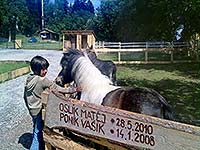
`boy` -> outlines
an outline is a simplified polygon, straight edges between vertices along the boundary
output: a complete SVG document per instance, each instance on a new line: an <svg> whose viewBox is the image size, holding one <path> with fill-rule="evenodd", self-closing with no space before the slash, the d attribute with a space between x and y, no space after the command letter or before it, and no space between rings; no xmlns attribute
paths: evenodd
<svg viewBox="0 0 200 150"><path fill-rule="evenodd" d="M62 93L73 93L79 91L79 88L75 88L71 87L67 88L63 88L59 86L52 82L47 78L45 76L47 72L47 67L48 69L49 65L48 61L44 58L40 56L36 56L34 57L33 57L30 63L30 66L33 73L29 74L26 81L24 92L24 98L25 102L33 121L33 138L30 150L42 150L44 149L43 132L42 134L43 126L42 113L41 108L42 110L41 94L44 90L48 88L52 88L57 90Z"/></svg>

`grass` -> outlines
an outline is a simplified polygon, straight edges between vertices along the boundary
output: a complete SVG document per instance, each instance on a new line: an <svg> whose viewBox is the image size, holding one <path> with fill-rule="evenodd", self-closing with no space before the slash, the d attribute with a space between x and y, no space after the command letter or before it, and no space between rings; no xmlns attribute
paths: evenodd
<svg viewBox="0 0 200 150"><path fill-rule="evenodd" d="M23 35L17 35L16 37L17 41L18 39L22 40L22 49L41 49L56 50L61 50L62 48L62 41L56 41L50 42L51 41L46 41L40 40L42 39L38 36L32 36L35 37L38 41L34 43L30 43L27 41L31 38L29 37L27 37ZM14 43L12 42L2 41L4 42L0 42L0 48L14 48Z"/></svg>
<svg viewBox="0 0 200 150"><path fill-rule="evenodd" d="M200 67L198 63L192 63L190 64L180 64L158 65L119 65L117 68L117 79L119 85L137 87L146 87L154 89L160 93L161 95L165 97L167 101L171 104L176 113L177 118L179 118L181 122L187 123L200 126L200 108L199 110L200 104L200 78L199 80L200 72Z"/></svg>
<svg viewBox="0 0 200 150"><path fill-rule="evenodd" d="M18 63L10 62L0 62L0 74L1 74L15 70L20 68L28 66L30 64L28 64L24 62L16 62Z"/></svg>

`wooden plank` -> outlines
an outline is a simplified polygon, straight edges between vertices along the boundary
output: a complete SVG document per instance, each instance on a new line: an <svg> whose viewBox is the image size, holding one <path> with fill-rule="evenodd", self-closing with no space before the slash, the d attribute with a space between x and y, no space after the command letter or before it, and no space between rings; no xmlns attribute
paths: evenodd
<svg viewBox="0 0 200 150"><path fill-rule="evenodd" d="M184 149L195 150L199 149L200 145L200 127L193 126L162 119L140 114L125 111L113 108L106 107L104 106L100 106L71 99L67 99L63 97L59 97L50 92L47 104L46 112L45 125L50 128L57 127L65 127L72 130L85 134L99 137L104 138L127 145L153 149L158 150L162 149L167 150L180 150Z"/></svg>
<svg viewBox="0 0 200 150"><path fill-rule="evenodd" d="M116 64L170 64L175 63L173 64L184 63L194 63L199 61L184 60L183 61L181 60L171 62L173 61L122 61L122 59L119 63L119 61L112 61Z"/></svg>
<svg viewBox="0 0 200 150"><path fill-rule="evenodd" d="M53 150L54 147L54 149L67 150L94 150L94 149L87 146L82 145L73 141L73 140L67 138L57 133L52 130L53 131L49 131L46 127L44 130L43 136L44 134L45 148L47 150Z"/></svg>
<svg viewBox="0 0 200 150"><path fill-rule="evenodd" d="M133 150L138 150L139 148L127 146L128 145L120 145L115 143L115 142L107 140L108 139L101 138L94 136L83 134L82 134L79 132L68 130L66 128L62 128L61 126L61 132L58 130L53 130L57 133L63 137L67 138L68 139L72 140L76 143L82 144L83 145L87 145L89 147L97 149L101 149L104 150L106 147L106 149L115 150L127 150L127 148ZM63 131L65 132L62 132Z"/></svg>
<svg viewBox="0 0 200 150"><path fill-rule="evenodd" d="M172 51L176 51L176 49L168 48L145 48L147 47L141 48L124 48L120 49L117 47L118 48L113 47L115 48L109 48L106 47L102 48L96 48L95 51L96 53L100 53L113 52L146 52L144 51L151 52L163 52Z"/></svg>
<svg viewBox="0 0 200 150"><path fill-rule="evenodd" d="M103 47L103 48L94 49L96 50L94 51L98 53L99 52L141 52L146 51L146 48L139 48L135 49L137 48L133 49L124 49L114 48L116 49L112 48L114 49L106 48Z"/></svg>
<svg viewBox="0 0 200 150"><path fill-rule="evenodd" d="M5 81L8 80L13 79L24 74L28 74L26 73L30 72L30 67L28 66L26 67L21 68L8 72L7 72L0 74L0 83Z"/></svg>
<svg viewBox="0 0 200 150"><path fill-rule="evenodd" d="M106 140L106 139L95 137L90 136L86 136L74 133L76 135L80 138L84 138L83 139L91 141L100 145L103 146L107 147L108 149L117 150L126 150L128 149L124 146L118 144L118 145L115 143L111 141ZM129 146L129 149L134 150L138 150L137 148L133 147L130 148Z"/></svg>

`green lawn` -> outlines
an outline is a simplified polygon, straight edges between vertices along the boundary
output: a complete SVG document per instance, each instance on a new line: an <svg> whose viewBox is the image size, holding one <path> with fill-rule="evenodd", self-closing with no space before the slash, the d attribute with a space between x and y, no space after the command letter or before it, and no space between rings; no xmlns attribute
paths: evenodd
<svg viewBox="0 0 200 150"><path fill-rule="evenodd" d="M22 47L20 48L25 49L41 49L56 50L61 50L62 48L62 41L44 41L38 36L32 36L35 37L38 41L34 43L31 43L27 41L32 37L27 37L23 35L17 35L16 38L17 40L21 40L22 41L21 45ZM14 43L12 42L7 42L5 41L1 42L0 40L0 48L14 48Z"/></svg>
<svg viewBox="0 0 200 150"><path fill-rule="evenodd" d="M12 71L20 68L28 66L28 65L30 65L25 62L16 62L18 63L14 62L2 62L1 60L0 65L0 74L4 74L3 73Z"/></svg>
<svg viewBox="0 0 200 150"><path fill-rule="evenodd" d="M187 123L200 126L200 77L200 64L196 63L192 63L188 64L184 64L152 65L117 65L117 79L119 85L136 87L135 86L152 88L159 92L161 95L165 97L167 101L171 104L175 111L177 118L179 118L181 122Z"/></svg>

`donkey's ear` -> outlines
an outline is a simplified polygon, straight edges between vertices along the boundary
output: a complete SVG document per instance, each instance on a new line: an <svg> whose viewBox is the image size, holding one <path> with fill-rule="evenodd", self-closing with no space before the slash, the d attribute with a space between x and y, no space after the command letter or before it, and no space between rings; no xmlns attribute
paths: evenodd
<svg viewBox="0 0 200 150"><path fill-rule="evenodd" d="M69 52L65 52L63 53L64 57L68 59L70 55L70 53Z"/></svg>
<svg viewBox="0 0 200 150"><path fill-rule="evenodd" d="M65 58L69 56L64 57L66 56L63 56L60 62L60 65L63 67L67 66L68 62L68 58Z"/></svg>

